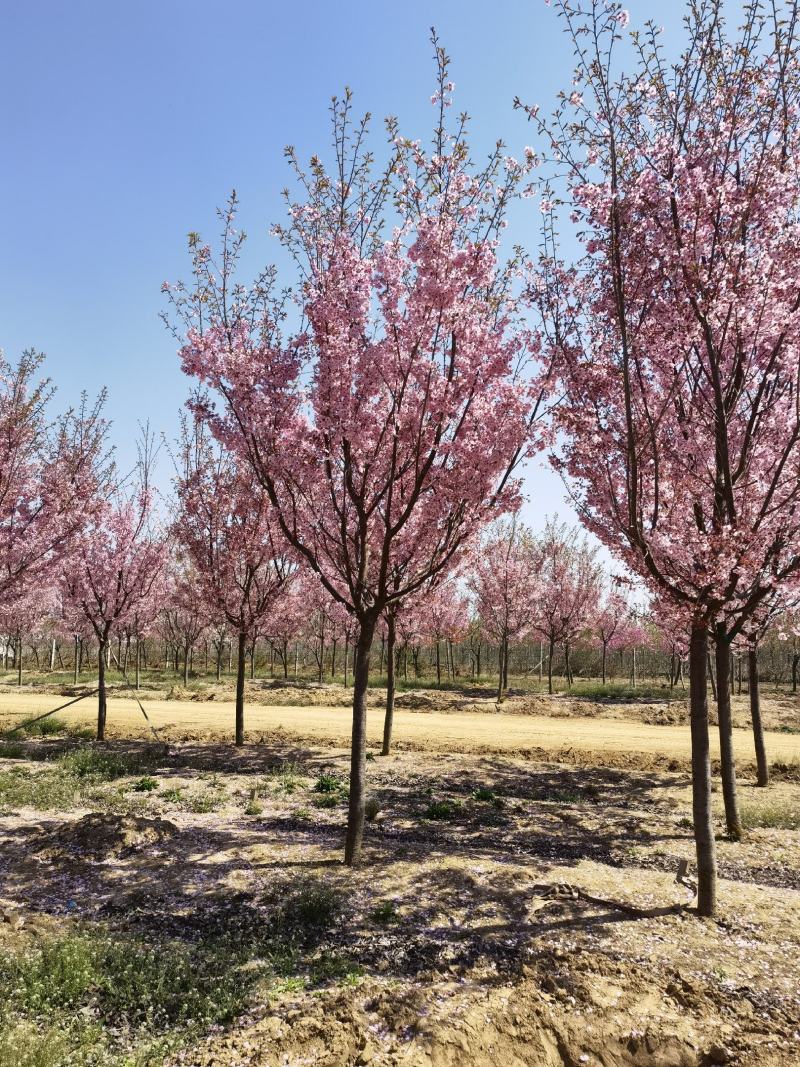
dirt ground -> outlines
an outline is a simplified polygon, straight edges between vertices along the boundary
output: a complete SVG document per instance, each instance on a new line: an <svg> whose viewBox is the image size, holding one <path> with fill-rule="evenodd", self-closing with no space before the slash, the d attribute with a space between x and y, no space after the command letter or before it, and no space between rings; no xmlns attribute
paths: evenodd
<svg viewBox="0 0 800 1067"><path fill-rule="evenodd" d="M563 697L513 697L500 706L482 694L478 697L426 690L399 695L393 735L398 748L435 752L502 753L583 761L597 755L605 761L629 766L632 757L649 757L649 765L686 766L691 752L684 702L598 703ZM170 700L150 698L143 701L147 720L135 699L119 696L108 700L108 735L112 738L156 736L164 740L220 740L232 734L234 706L231 700ZM279 736L313 744L347 744L350 732L350 708L341 702L348 695L340 686L298 691L305 699L336 699L338 703L280 704L250 703L246 710L246 728L251 739ZM786 764L800 762L800 726L787 733L785 727L800 720L800 704L791 698L764 699L764 724L784 728L767 730L766 741L770 759ZM54 694L0 692L0 730L55 707ZM733 742L745 769L752 761L752 735L745 725L746 699L734 698L734 711L738 724ZM96 714L92 697L62 712L63 721L91 728ZM370 742L378 743L382 735L381 690L372 691L368 731ZM718 735L711 729L712 758L719 753ZM286 690L270 693L279 698Z"/></svg>
<svg viewBox="0 0 800 1067"><path fill-rule="evenodd" d="M740 794L749 827L743 842L728 841L719 820L720 915L703 921L691 910L692 891L675 878L680 859L693 860L687 727L644 723L653 706L613 706L550 707L551 715L400 709L396 719L397 752L368 761L371 805L364 866L352 872L341 865L346 808L347 714L341 706L250 707L248 744L239 752L224 742L233 708L221 703L147 701L146 708L164 743L148 744L137 705L114 699L109 709L112 754L149 754L146 792L137 773L59 801L57 808L0 805L0 951L20 951L79 926L160 943L194 944L242 928L254 949L240 969L250 997L234 1023L194 1031L162 1060L113 1060L205 1067L322 1065L438 1067L580 1067L688 1067L727 1063L758 1067L800 1065L800 785L791 774L778 774L769 790L758 790L743 769ZM73 740L32 739L0 768L37 775ZM285 930L287 902L300 901L304 924L279 960L263 931ZM774 730L767 741L772 760L788 765L800 756L800 737ZM7 722L44 707L42 697L1 694L0 717ZM771 724L795 722L786 709L770 709ZM735 742L743 755L750 739L743 731ZM88 706L73 721L92 721Z"/></svg>

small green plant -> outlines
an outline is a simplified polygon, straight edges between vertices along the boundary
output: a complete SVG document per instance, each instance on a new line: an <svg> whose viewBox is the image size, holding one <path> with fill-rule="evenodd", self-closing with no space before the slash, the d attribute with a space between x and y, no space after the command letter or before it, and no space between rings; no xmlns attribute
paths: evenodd
<svg viewBox="0 0 800 1067"><path fill-rule="evenodd" d="M260 816L263 812L263 807L256 799L251 799L246 806L244 810L245 814L249 816Z"/></svg>
<svg viewBox="0 0 800 1067"><path fill-rule="evenodd" d="M51 716L18 728L23 733L29 737L45 737L67 733L67 727L63 720L53 716Z"/></svg>
<svg viewBox="0 0 800 1067"><path fill-rule="evenodd" d="M497 797L493 790L487 787L479 787L472 794L474 800L486 803L494 803L497 799Z"/></svg>
<svg viewBox="0 0 800 1067"><path fill-rule="evenodd" d="M322 774L317 780L313 788L315 792L326 794L334 793L342 791L346 788L341 779L334 775L330 774Z"/></svg>
<svg viewBox="0 0 800 1067"><path fill-rule="evenodd" d="M394 923L398 921L398 915L395 902L390 900L386 900L377 905L370 913L369 917L373 923L385 926Z"/></svg>
<svg viewBox="0 0 800 1067"><path fill-rule="evenodd" d="M227 794L224 790L212 788L203 793L194 795L185 800L185 806L188 811L197 814L206 814L218 810L225 802L227 798Z"/></svg>
<svg viewBox="0 0 800 1067"><path fill-rule="evenodd" d="M158 783L156 779L150 776L144 776L135 783L133 787L134 791L142 793L146 792L150 792L158 788Z"/></svg>
<svg viewBox="0 0 800 1067"><path fill-rule="evenodd" d="M342 897L338 890L319 881L309 881L288 898L281 908L278 921L281 925L308 930L312 929L316 930L330 927L342 911Z"/></svg>
<svg viewBox="0 0 800 1067"><path fill-rule="evenodd" d="M304 807L301 807L294 810L293 814L295 818L302 820L306 820L311 818L312 813L309 809Z"/></svg>
<svg viewBox="0 0 800 1067"><path fill-rule="evenodd" d="M461 812L461 804L453 800L443 799L445 800L432 801L425 810L424 817L429 820L440 821L451 821L458 817Z"/></svg>
<svg viewBox="0 0 800 1067"><path fill-rule="evenodd" d="M313 804L318 808L322 808L326 809L336 807L342 799L340 794L338 792L334 793L321 793L313 798Z"/></svg>
<svg viewBox="0 0 800 1067"><path fill-rule="evenodd" d="M68 773L78 778L109 781L126 776L153 770L155 766L155 760L152 754L146 752L120 753L98 748L81 748L63 755L59 761L62 768Z"/></svg>
<svg viewBox="0 0 800 1067"><path fill-rule="evenodd" d="M11 759L25 759L27 755L26 749L24 745L17 741L5 741L0 743L0 758Z"/></svg>
<svg viewBox="0 0 800 1067"><path fill-rule="evenodd" d="M183 796L183 790L179 787L171 787L161 790L159 796L165 801L173 803L178 803L182 802Z"/></svg>
<svg viewBox="0 0 800 1067"><path fill-rule="evenodd" d="M347 957L334 952L324 951L314 963L311 970L311 980L313 984L319 985L331 982L343 982L347 984L355 984L358 978L363 975L363 969Z"/></svg>
<svg viewBox="0 0 800 1067"><path fill-rule="evenodd" d="M685 816L678 819L678 826L683 829L691 830L693 827L693 823L691 819Z"/></svg>
<svg viewBox="0 0 800 1067"><path fill-rule="evenodd" d="M366 761L371 762L375 760L375 755L373 752L369 751L365 753L365 757Z"/></svg>

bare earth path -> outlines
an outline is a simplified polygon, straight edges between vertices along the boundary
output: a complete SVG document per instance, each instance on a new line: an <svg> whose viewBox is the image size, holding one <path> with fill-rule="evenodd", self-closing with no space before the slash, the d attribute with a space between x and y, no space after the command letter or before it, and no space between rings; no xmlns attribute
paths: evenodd
<svg viewBox="0 0 800 1067"><path fill-rule="evenodd" d="M513 753L532 748L561 754L570 749L579 752L645 753L663 757L688 758L691 750L688 726L651 725L600 718L558 717L512 714L418 712L395 710L395 737L399 745L436 751ZM348 742L350 728L350 710L345 707L303 706L267 706L254 704L246 709L246 727L251 733L279 731L284 737L340 744ZM190 733L223 737L233 728L234 712L233 702L169 701L148 699L143 703L154 726L163 733L163 740ZM50 694L0 694L0 727L5 728L58 705L64 699ZM140 710L132 699L113 698L108 701L108 724L111 737L147 729ZM767 744L770 760L800 761L800 734L767 732ZM59 713L67 723L93 724L95 715L94 697ZM747 760L753 748L749 730L735 730L735 749ZM383 725L379 710L369 711L369 739L377 744ZM712 755L718 754L718 738L713 727L711 733Z"/></svg>

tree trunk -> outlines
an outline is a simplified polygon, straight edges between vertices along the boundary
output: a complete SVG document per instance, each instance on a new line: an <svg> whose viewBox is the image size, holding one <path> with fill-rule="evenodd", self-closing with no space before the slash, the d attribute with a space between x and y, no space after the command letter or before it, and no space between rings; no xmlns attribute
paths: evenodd
<svg viewBox="0 0 800 1067"><path fill-rule="evenodd" d="M97 741L105 741L105 734L107 710L106 688L105 681L106 659L105 655L106 649L105 645L101 642L99 646L98 659L98 709L97 732Z"/></svg>
<svg viewBox="0 0 800 1067"><path fill-rule="evenodd" d="M217 654L216 661L216 678L217 682L221 682L222 664L223 644L221 641L216 647Z"/></svg>
<svg viewBox="0 0 800 1067"><path fill-rule="evenodd" d="M798 664L800 661L800 653L794 652L792 659L792 692L796 694L798 686Z"/></svg>
<svg viewBox="0 0 800 1067"><path fill-rule="evenodd" d="M184 669L183 673L184 687L188 687L189 679L189 645L187 641L184 647Z"/></svg>
<svg viewBox="0 0 800 1067"><path fill-rule="evenodd" d="M565 669L566 679L568 687L571 687L572 683L572 678L570 660L570 643L567 641L564 646L565 662Z"/></svg>
<svg viewBox="0 0 800 1067"><path fill-rule="evenodd" d="M503 641L503 687L505 692L507 692L509 687L508 677L509 657L509 639L507 634Z"/></svg>
<svg viewBox="0 0 800 1067"><path fill-rule="evenodd" d="M710 655L709 653L707 660L707 673L711 683L712 694L715 701L717 700L717 689L715 677L715 673L712 667Z"/></svg>
<svg viewBox="0 0 800 1067"><path fill-rule="evenodd" d="M637 685L637 669L636 650L636 646L633 646L632 651L632 674L631 678L632 682L632 688L636 689Z"/></svg>
<svg viewBox="0 0 800 1067"><path fill-rule="evenodd" d="M767 760L760 706L760 691L758 667L758 653L757 648L750 648L748 652L748 681L751 717L753 728L757 767L757 786L766 787L769 783L769 769Z"/></svg>
<svg viewBox="0 0 800 1067"><path fill-rule="evenodd" d="M440 652L440 643L438 638L435 643L435 653L436 651L435 659L436 665L437 687L441 688L441 675Z"/></svg>
<svg viewBox="0 0 800 1067"><path fill-rule="evenodd" d="M56 648L56 641L53 637L51 641L50 659L50 663L49 670L52 672L55 666Z"/></svg>
<svg viewBox="0 0 800 1067"><path fill-rule="evenodd" d="M364 821L366 767L366 739L367 711L366 698L369 676L370 653L377 619L371 615L360 620L354 676L353 712L352 731L349 806L345 851L345 863L349 866L356 866L360 863L363 837Z"/></svg>
<svg viewBox="0 0 800 1067"><path fill-rule="evenodd" d="M385 756L389 754L390 750L393 724L393 717L395 694L395 656L396 634L396 623L393 613L387 619L387 687L382 750L381 754Z"/></svg>
<svg viewBox="0 0 800 1067"><path fill-rule="evenodd" d="M602 685L605 686L606 684L607 656L607 643L603 641L602 648L602 666L601 670L602 676Z"/></svg>
<svg viewBox="0 0 800 1067"><path fill-rule="evenodd" d="M141 641L138 635L136 639L135 676L135 686L136 690L140 690L141 678Z"/></svg>
<svg viewBox="0 0 800 1067"><path fill-rule="evenodd" d="M718 624L715 629L715 651L717 682L717 702L720 743L721 771L727 831L731 838L739 840L743 834L738 805L735 762L733 747L731 702L731 662L730 643L723 625Z"/></svg>
<svg viewBox="0 0 800 1067"><path fill-rule="evenodd" d="M698 889L698 913L704 916L713 916L716 906L716 851L713 827L709 746L707 686L708 637L706 624L703 622L692 627L690 646L690 709L691 723L693 818L697 861Z"/></svg>
<svg viewBox="0 0 800 1067"><path fill-rule="evenodd" d="M17 635L17 649L16 656L17 664L18 686L22 686L22 656L23 648L21 632Z"/></svg>
<svg viewBox="0 0 800 1067"><path fill-rule="evenodd" d="M247 635L242 631L238 636L238 649L235 718L235 743L238 747L244 744L244 694L246 646Z"/></svg>
<svg viewBox="0 0 800 1067"><path fill-rule="evenodd" d="M345 690L348 686L349 646L349 637L345 636L344 657L344 674L343 679ZM383 656L383 641L382 643L382 658ZM381 674L382 672L382 663L381 665Z"/></svg>
<svg viewBox="0 0 800 1067"><path fill-rule="evenodd" d="M498 681L497 700L499 704L503 701L504 664L505 643L502 636L498 646Z"/></svg>
<svg viewBox="0 0 800 1067"><path fill-rule="evenodd" d="M548 692L551 696L553 693L553 674L552 669L553 665L554 643L552 638L549 643L548 662Z"/></svg>
<svg viewBox="0 0 800 1067"><path fill-rule="evenodd" d="M79 680L79 667L80 663L79 648L79 639L77 635L75 635L74 640L74 684L77 685Z"/></svg>
<svg viewBox="0 0 800 1067"><path fill-rule="evenodd" d="M318 680L321 685L323 680L324 660L324 635L320 633L320 655L318 675Z"/></svg>

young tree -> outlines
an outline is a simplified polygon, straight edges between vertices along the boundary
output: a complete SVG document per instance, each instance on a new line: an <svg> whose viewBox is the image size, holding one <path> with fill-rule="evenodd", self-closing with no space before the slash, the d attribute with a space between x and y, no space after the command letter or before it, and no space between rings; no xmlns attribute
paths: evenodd
<svg viewBox="0 0 800 1067"><path fill-rule="evenodd" d="M191 434L185 430L181 450L181 468L176 480L179 511L173 525L175 540L192 568L198 595L205 604L207 619L226 623L236 636L238 651L235 714L235 744L244 745L244 708L245 662L248 643L254 643L258 632L295 568L271 511L270 503L254 481L251 469L213 445L199 424Z"/></svg>
<svg viewBox="0 0 800 1067"><path fill-rule="evenodd" d="M366 700L371 648L378 620L390 608L448 571L485 522L516 499L510 472L528 447L532 392L519 381L526 336L517 326L511 287L513 271L498 264L495 240L509 201L525 170L498 149L481 172L471 168L463 117L451 134L443 122L450 96L445 53L437 47L439 86L435 97L439 118L432 154L397 134L391 122L392 154L386 169L377 174L365 145L367 120L352 128L350 95L333 105L335 173L330 176L315 156L309 174L300 174L306 202L290 205L290 225L276 230L304 271L299 295L308 327L286 343L281 339L270 270L250 289L234 283L234 270L242 238L233 231L233 202L226 217L221 262L213 263L209 249L194 242L195 291L171 293L189 328L181 354L184 369L222 397L223 409L200 405L219 439L249 465L273 506L283 534L332 597L351 611L358 622L346 863L359 863L364 823Z"/></svg>
<svg viewBox="0 0 800 1067"><path fill-rule="evenodd" d="M107 709L105 674L109 641L113 631L125 625L152 599L159 599L166 557L165 543L152 529L153 498L148 479L147 441L140 465L141 482L128 499L119 490L113 498L101 501L96 507L92 525L81 533L73 555L66 560L61 575L61 590L65 609L75 620L75 633L79 632L83 619L91 627L98 644L98 705L97 740L104 741Z"/></svg>
<svg viewBox="0 0 800 1067"><path fill-rule="evenodd" d="M498 645L498 702L502 701L507 684L507 665L510 643L520 639L531 626L531 605L537 594L536 565L531 553L532 538L529 532L515 520L492 532L474 555L469 583L483 631L491 636Z"/></svg>
<svg viewBox="0 0 800 1067"><path fill-rule="evenodd" d="M28 350L14 366L0 354L0 603L4 606L47 581L74 547L77 538L93 516L96 503L108 487L111 470L105 446L106 424L102 417L103 395L91 406L84 397L80 406L51 422L46 411L54 393L47 380L38 380L44 357Z"/></svg>
<svg viewBox="0 0 800 1067"><path fill-rule="evenodd" d="M800 567L800 424L798 413L799 249L797 4L746 4L741 30L728 34L721 0L688 4L686 49L673 67L667 63L654 25L634 37L640 67L631 77L615 76L615 49L627 16L616 3L586 6L564 0L559 4L577 56L576 88L562 103L554 124L542 124L550 145L555 147L585 251L581 262L566 268L555 256L554 197L544 204L546 249L535 292L546 321L550 345L559 354L564 398L559 421L564 443L560 466L570 476L584 522L663 599L682 612L690 635L693 802L701 914L714 914L716 896L716 860L711 808L706 669L709 630L714 629L723 679L729 646L764 600ZM720 708L723 787L729 830L739 833L730 722L724 700Z"/></svg>
<svg viewBox="0 0 800 1067"><path fill-rule="evenodd" d="M596 549L589 546L585 539L580 539L578 531L550 519L542 535L529 545L532 560L531 565L538 573L535 595L529 605L532 629L548 644L548 693L553 694L552 675L553 657L556 645L563 645L565 652L565 667L568 684L572 682L570 650L580 633L588 627L592 615L596 612L602 586L601 570L596 561Z"/></svg>
<svg viewBox="0 0 800 1067"><path fill-rule="evenodd" d="M607 655L609 651L621 650L630 647L632 643L640 637L641 629L631 613L630 605L625 597L617 590L609 590L595 613L590 619L589 623L592 634L601 645L601 670L602 684L606 685Z"/></svg>

